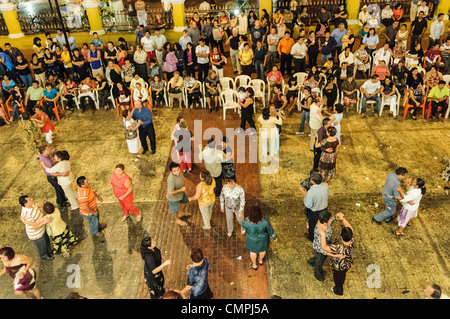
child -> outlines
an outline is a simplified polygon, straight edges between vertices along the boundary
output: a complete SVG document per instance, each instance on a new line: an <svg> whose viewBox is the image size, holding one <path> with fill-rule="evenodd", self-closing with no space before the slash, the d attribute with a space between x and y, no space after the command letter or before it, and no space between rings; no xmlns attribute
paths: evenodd
<svg viewBox="0 0 450 319"><path fill-rule="evenodd" d="M329 58L327 62L325 62L322 69L324 68L326 69L326 73L329 74L330 74L333 66L333 58Z"/></svg>
<svg viewBox="0 0 450 319"><path fill-rule="evenodd" d="M239 101L241 101L243 103L247 96L246 91L244 87L240 87L239 89L239 93L237 94L238 96Z"/></svg>

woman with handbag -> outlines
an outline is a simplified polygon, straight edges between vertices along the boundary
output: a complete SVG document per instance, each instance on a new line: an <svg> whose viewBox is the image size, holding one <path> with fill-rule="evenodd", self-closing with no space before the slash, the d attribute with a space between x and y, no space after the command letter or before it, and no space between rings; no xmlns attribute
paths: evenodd
<svg viewBox="0 0 450 319"><path fill-rule="evenodd" d="M236 171L234 161L234 156L233 149L228 145L229 139L225 136L224 136L221 144L216 146L216 150L220 152L222 152L222 156L224 160L221 164L222 166L222 178L224 179L228 179L234 177L236 177Z"/></svg>
<svg viewBox="0 0 450 319"><path fill-rule="evenodd" d="M126 139L129 152L131 155L131 161L138 162L140 157L138 154L141 148L140 140L138 134L138 129L141 123L137 123L132 117L132 112L126 108L122 113L124 126L125 126L125 139Z"/></svg>

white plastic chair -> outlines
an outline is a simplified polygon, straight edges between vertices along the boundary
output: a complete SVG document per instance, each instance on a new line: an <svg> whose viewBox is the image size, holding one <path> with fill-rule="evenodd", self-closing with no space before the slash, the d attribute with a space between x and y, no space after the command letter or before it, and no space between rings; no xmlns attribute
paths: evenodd
<svg viewBox="0 0 450 319"><path fill-rule="evenodd" d="M244 88L248 87L251 80L251 77L247 75L237 75L235 79L235 88L238 89L241 87L245 87Z"/></svg>
<svg viewBox="0 0 450 319"><path fill-rule="evenodd" d="M445 74L447 75L443 75L443 79L446 83L448 86L450 83L450 74Z"/></svg>
<svg viewBox="0 0 450 319"><path fill-rule="evenodd" d="M223 77L221 78L220 79L221 89L224 90L230 89L235 90L236 90L236 86L235 81L233 78L229 77Z"/></svg>
<svg viewBox="0 0 450 319"><path fill-rule="evenodd" d="M356 91L357 95L356 100L356 104L357 112L361 113L360 112L360 108L361 94L360 90L358 90ZM344 105L344 92L342 91L340 91L340 103Z"/></svg>
<svg viewBox="0 0 450 319"><path fill-rule="evenodd" d="M293 75L293 76L297 78L297 84L302 85L305 79L307 78L308 74L309 73L303 72L298 72Z"/></svg>
<svg viewBox="0 0 450 319"><path fill-rule="evenodd" d="M263 106L264 108L266 104L265 101L265 82L262 80L258 79L254 79L250 81L249 85L253 88L254 92L254 98L261 98L262 100ZM254 111L256 114L256 107L254 102Z"/></svg>
<svg viewBox="0 0 450 319"><path fill-rule="evenodd" d="M220 93L220 99L222 100L223 112L223 118L225 121L226 117L226 110L231 109L233 109L238 112L238 113L240 117L240 107L238 103L238 99L237 94L234 90L225 90Z"/></svg>
<svg viewBox="0 0 450 319"><path fill-rule="evenodd" d="M359 100L359 109L358 111L361 115L362 109L362 105L363 93L359 91L361 98ZM366 102L366 110L368 105L369 104L374 104L375 106L376 102L377 101L369 100L367 101ZM380 95L378 94L377 94L378 96Z"/></svg>
<svg viewBox="0 0 450 319"><path fill-rule="evenodd" d="M400 94L397 88L395 88L396 101L397 113L397 117L399 114L400 96ZM384 96L382 96L382 100L381 105L379 112L379 116L381 117L383 110L384 106L386 105L390 105L390 104L386 102Z"/></svg>

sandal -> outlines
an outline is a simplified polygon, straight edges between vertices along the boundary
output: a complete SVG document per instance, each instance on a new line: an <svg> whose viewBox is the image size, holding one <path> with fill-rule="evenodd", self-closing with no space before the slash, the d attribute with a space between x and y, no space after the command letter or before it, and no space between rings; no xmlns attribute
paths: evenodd
<svg viewBox="0 0 450 319"><path fill-rule="evenodd" d="M177 224L184 227L189 225L188 224L188 223L184 221L180 220L175 222L177 223Z"/></svg>
<svg viewBox="0 0 450 319"><path fill-rule="evenodd" d="M141 213L140 216L139 214L136 220L137 222L141 221L142 217Z"/></svg>
<svg viewBox="0 0 450 319"><path fill-rule="evenodd" d="M262 261L258 260L259 265L262 266L264 264L264 260Z"/></svg>
<svg viewBox="0 0 450 319"><path fill-rule="evenodd" d="M66 251L62 253L62 257L66 258L70 257L70 252L68 251Z"/></svg>
<svg viewBox="0 0 450 319"><path fill-rule="evenodd" d="M123 216L123 219L122 217L121 222L125 222L128 218L128 216Z"/></svg>
<svg viewBox="0 0 450 319"><path fill-rule="evenodd" d="M252 264L252 263L249 264L251 269L255 271L259 270L258 269L257 265L256 267L253 267Z"/></svg>
<svg viewBox="0 0 450 319"><path fill-rule="evenodd" d="M209 231L212 229L210 228L205 228L205 226L202 226L202 229L205 231Z"/></svg>
<svg viewBox="0 0 450 319"><path fill-rule="evenodd" d="M393 233L397 236L405 236L405 233L403 232L394 231Z"/></svg>

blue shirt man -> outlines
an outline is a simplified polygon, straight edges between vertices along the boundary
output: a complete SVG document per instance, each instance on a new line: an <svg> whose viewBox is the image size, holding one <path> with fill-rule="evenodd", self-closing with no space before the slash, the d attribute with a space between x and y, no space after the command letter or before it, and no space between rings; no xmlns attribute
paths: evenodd
<svg viewBox="0 0 450 319"><path fill-rule="evenodd" d="M152 113L149 108L143 106L141 100L135 100L134 103L135 109L133 110L132 117L135 120L140 124L139 129L139 136L143 150L142 154L145 154L148 150L147 137L149 137L151 148L151 152L153 155L156 151L156 140L154 128L152 121Z"/></svg>
<svg viewBox="0 0 450 319"><path fill-rule="evenodd" d="M342 39L345 34L346 36L347 31L343 23L340 23L338 28L332 31L331 36L336 42L336 47L342 47Z"/></svg>
<svg viewBox="0 0 450 319"><path fill-rule="evenodd" d="M2 51L1 53L0 51L0 59L2 59L5 61L3 62L8 70L8 71L12 71L14 69L14 65L11 60L6 53Z"/></svg>

